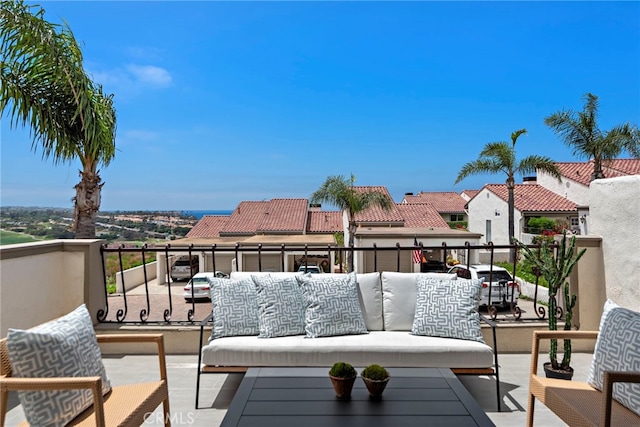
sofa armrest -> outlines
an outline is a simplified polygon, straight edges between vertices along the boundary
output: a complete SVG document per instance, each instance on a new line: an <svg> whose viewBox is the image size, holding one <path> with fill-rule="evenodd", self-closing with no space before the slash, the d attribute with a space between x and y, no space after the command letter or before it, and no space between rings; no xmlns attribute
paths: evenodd
<svg viewBox="0 0 640 427"><path fill-rule="evenodd" d="M6 398L6 394L10 391L35 391L58 390L90 389L93 397L93 405L97 426L105 426L104 403L102 392L102 380L100 376L88 377L67 377L45 378L20 378L4 376L0 378L0 395ZM4 401L0 406L1 412L0 419L4 425L7 408Z"/></svg>
<svg viewBox="0 0 640 427"><path fill-rule="evenodd" d="M165 381L167 380L166 360L163 334L110 334L106 335L97 335L97 339L98 343L123 343L128 344L151 343L157 343L157 352L159 360L160 378Z"/></svg>
<svg viewBox="0 0 640 427"><path fill-rule="evenodd" d="M610 427L611 423L612 405L612 396L613 386L615 382L630 383L640 383L640 372L619 372L605 371L604 374L602 396L603 394L602 409L601 413L602 415L600 425L607 427Z"/></svg>
<svg viewBox="0 0 640 427"><path fill-rule="evenodd" d="M541 340L561 339L587 339L596 340L598 335L598 331L561 330L553 331L546 330L548 331L533 331L533 337L531 359L531 364L530 375L536 375L537 373L538 359L540 343Z"/></svg>

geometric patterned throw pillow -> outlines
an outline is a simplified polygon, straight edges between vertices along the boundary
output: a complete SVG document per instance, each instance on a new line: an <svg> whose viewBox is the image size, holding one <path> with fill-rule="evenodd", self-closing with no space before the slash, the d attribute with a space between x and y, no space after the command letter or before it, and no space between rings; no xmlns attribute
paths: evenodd
<svg viewBox="0 0 640 427"><path fill-rule="evenodd" d="M250 278L236 281L236 280L221 278L213 278L211 288L211 297L213 313L213 323L211 339L232 336L241 336L258 335L258 312L257 297L254 283Z"/></svg>
<svg viewBox="0 0 640 427"><path fill-rule="evenodd" d="M477 308L482 288L480 280L468 280L464 279L452 280L442 280L418 277L417 282L417 294L415 314L411 334L425 336L452 338L484 342L481 330Z"/></svg>
<svg viewBox="0 0 640 427"><path fill-rule="evenodd" d="M640 372L640 313L621 307L609 310L600 327L592 359L591 371L587 382L596 389L602 390L604 381L604 371L613 371ZM614 399L640 416L640 384L634 383L614 383L612 395Z"/></svg>
<svg viewBox="0 0 640 427"><path fill-rule="evenodd" d="M9 329L6 342L13 376L23 378L75 377L102 376L102 394L109 392L111 388L104 366L90 315L84 304L62 317L27 330ZM33 426L58 426L65 425L93 403L91 390L22 391L18 393L28 423Z"/></svg>
<svg viewBox="0 0 640 427"><path fill-rule="evenodd" d="M351 273L343 277L338 277L320 274L307 274L296 277L300 285L305 306L305 331L308 338L356 334L367 334L368 332L362 313L358 296L356 277L355 273Z"/></svg>
<svg viewBox="0 0 640 427"><path fill-rule="evenodd" d="M304 319L305 311L300 288L297 281L294 277L282 278L277 278L271 275L261 276L252 275L252 279L256 287L258 307L259 338L268 338L304 334Z"/></svg>

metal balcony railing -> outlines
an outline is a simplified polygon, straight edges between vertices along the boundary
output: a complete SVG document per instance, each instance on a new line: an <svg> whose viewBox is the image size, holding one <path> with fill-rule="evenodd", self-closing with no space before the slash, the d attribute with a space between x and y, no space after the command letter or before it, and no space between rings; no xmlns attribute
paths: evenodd
<svg viewBox="0 0 640 427"><path fill-rule="evenodd" d="M166 325L191 325L205 318L211 311L211 301L185 298L185 282L173 282L170 276L172 258L182 255L197 256L208 263L200 263L200 271L218 271L222 265L228 265L231 257L235 271L265 271L265 257L269 257L269 271L296 271L298 267L307 264L310 259L324 259L339 272L356 271L360 273L387 271L405 272L430 271L446 272L452 267L445 262L453 257L462 265L476 264L481 259L492 266L497 255L519 250L513 245L477 245L449 246L444 243L440 246L392 246L352 247L296 245L267 245L199 246L157 246L127 247L123 246L113 247L105 245L101 246L104 281L105 305L98 313L98 322L105 323ZM517 286L508 286L509 291L506 296L507 308L500 310L490 300L486 310L492 318L501 321L538 321L545 318L547 309L537 303L537 286L531 302L533 306L532 317L523 317L515 293ZM143 267L147 267L151 253L155 253L157 258L156 270L163 273L153 279L148 277L147 268L143 268L143 280L132 289L124 273L123 256L132 253L140 256ZM119 267L121 285L118 293L107 294L107 258L115 258ZM485 279L490 287L494 286L493 269ZM417 250L420 254L420 265L412 263ZM516 277L518 265L514 262L513 269ZM275 257L279 260L277 268L273 268ZM196 272L190 266L192 278ZM245 261L252 256L253 262ZM493 292L489 288L489 299ZM351 260L351 265L347 265L347 260Z"/></svg>

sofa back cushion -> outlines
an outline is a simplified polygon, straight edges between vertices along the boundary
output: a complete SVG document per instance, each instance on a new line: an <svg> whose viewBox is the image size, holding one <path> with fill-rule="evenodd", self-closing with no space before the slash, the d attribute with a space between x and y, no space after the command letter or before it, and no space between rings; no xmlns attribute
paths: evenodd
<svg viewBox="0 0 640 427"><path fill-rule="evenodd" d="M417 293L417 277L446 280L453 280L457 278L456 273L415 273L383 272L381 276L382 286L382 302L384 329L388 331L411 331L413 324L415 314Z"/></svg>
<svg viewBox="0 0 640 427"><path fill-rule="evenodd" d="M605 371L615 371L638 372L640 368L640 313L624 308L606 304L592 359L592 364L587 382L593 387L599 390L603 389ZM640 384L634 383L614 383L612 394L613 398L640 416Z"/></svg>

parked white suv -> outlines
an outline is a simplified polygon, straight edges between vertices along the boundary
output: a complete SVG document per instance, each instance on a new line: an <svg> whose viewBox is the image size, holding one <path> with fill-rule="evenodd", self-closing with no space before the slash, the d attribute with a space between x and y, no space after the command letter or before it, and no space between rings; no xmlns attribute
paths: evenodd
<svg viewBox="0 0 640 427"><path fill-rule="evenodd" d="M501 306L507 309L512 303L516 306L520 292L519 286L514 280L510 273L505 269L496 265L480 264L467 266L462 264L452 267L448 273L456 273L458 277L466 279L483 279L480 306Z"/></svg>

